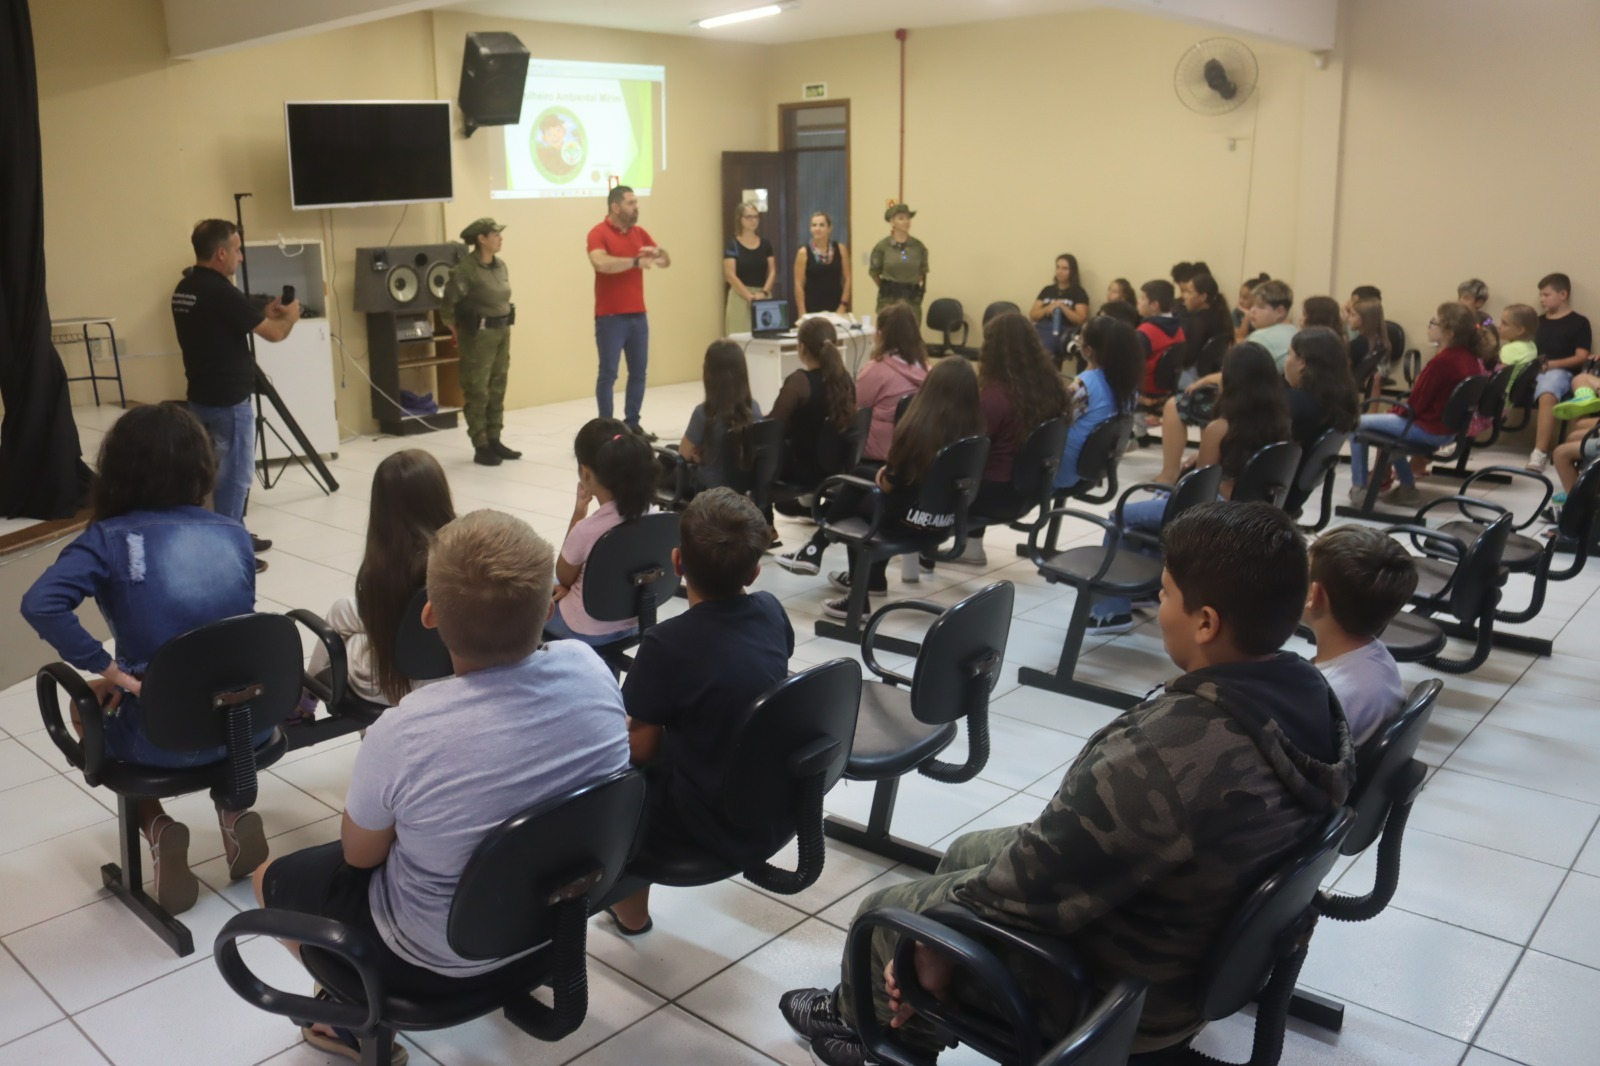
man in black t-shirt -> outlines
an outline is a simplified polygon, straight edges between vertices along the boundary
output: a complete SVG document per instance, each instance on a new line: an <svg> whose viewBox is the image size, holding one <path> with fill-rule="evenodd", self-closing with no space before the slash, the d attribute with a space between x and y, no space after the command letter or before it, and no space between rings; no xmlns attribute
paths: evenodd
<svg viewBox="0 0 1600 1066"><path fill-rule="evenodd" d="M1535 387L1537 414L1536 442L1525 468L1541 473L1547 468L1556 440L1555 405L1571 393L1572 377L1583 371L1591 357L1593 346L1592 332L1589 320L1570 307L1571 281L1565 274L1556 273L1545 276L1539 283L1539 304L1542 311L1535 338L1539 363Z"/></svg>
<svg viewBox="0 0 1600 1066"><path fill-rule="evenodd" d="M239 231L231 221L212 219L198 223L190 236L196 261L176 287L170 304L188 383L187 397L190 409L208 430L218 460L213 509L241 522L254 463L254 414L251 402L257 365L247 337L252 334L276 343L286 338L300 317L299 301L284 306L276 297L262 310L231 282L243 256ZM264 551L271 542L251 537L257 551ZM266 564L257 560L258 573Z"/></svg>
<svg viewBox="0 0 1600 1066"><path fill-rule="evenodd" d="M1069 337L1086 322L1090 311L1089 297L1080 284L1075 256L1064 253L1056 258L1053 283L1042 288L1029 312L1030 319L1034 321L1047 351L1054 357L1059 358Z"/></svg>

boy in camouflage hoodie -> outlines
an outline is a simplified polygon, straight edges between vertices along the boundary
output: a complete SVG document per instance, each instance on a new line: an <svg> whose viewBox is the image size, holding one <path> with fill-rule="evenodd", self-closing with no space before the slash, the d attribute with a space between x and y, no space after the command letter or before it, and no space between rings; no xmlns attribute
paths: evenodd
<svg viewBox="0 0 1600 1066"><path fill-rule="evenodd" d="M1135 1051L1146 1052L1183 1043L1204 1025L1196 1004L1200 969L1224 923L1271 869L1345 801L1354 777L1354 754L1342 711L1316 667L1279 649L1295 630L1308 589L1307 551L1299 533L1283 512L1266 505L1219 502L1190 509L1164 531L1160 626L1168 655L1184 673L1157 695L1116 718L1087 743L1046 809L1027 827L966 833L951 845L936 875L879 891L864 900L858 913L886 905L921 911L950 899L992 919L1067 939L1085 963L1099 991L1127 975L1150 983ZM851 985L870 979L878 1017L891 1022L906 1045L936 1053L944 1042L900 1000L891 969L896 937L880 929L874 939L872 974L851 974L846 963L840 988L791 990L779 1003L784 1015L824 1066L862 1066L871 1062L852 1025ZM1018 960L1024 987L1034 990L1046 1037L1055 1041L1070 1028L1077 992ZM982 995L943 956L918 948L918 975L929 990L982 1004Z"/></svg>

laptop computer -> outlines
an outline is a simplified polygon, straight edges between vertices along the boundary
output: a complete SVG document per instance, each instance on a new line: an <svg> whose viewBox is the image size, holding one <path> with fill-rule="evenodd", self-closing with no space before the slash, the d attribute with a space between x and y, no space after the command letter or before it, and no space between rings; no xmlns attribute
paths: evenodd
<svg viewBox="0 0 1600 1066"><path fill-rule="evenodd" d="M751 302L752 322L752 336L758 338L771 338L781 336L789 332L792 328L789 315L788 301L781 299L758 299Z"/></svg>

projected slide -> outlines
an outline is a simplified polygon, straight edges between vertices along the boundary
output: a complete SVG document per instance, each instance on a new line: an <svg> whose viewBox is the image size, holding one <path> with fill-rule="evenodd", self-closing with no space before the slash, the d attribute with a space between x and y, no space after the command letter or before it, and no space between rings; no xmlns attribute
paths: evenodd
<svg viewBox="0 0 1600 1066"><path fill-rule="evenodd" d="M651 192L659 153L661 169L666 167L664 67L567 61L532 60L529 65L520 123L500 129L491 144L492 198L567 197L604 197L614 184L631 185L641 196Z"/></svg>

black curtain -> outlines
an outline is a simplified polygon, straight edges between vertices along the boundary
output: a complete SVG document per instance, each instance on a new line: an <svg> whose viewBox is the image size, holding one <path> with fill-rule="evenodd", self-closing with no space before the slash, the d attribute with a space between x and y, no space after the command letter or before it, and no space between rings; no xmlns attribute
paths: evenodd
<svg viewBox="0 0 1600 1066"><path fill-rule="evenodd" d="M83 498L81 447L71 408L66 372L51 342L46 293L41 143L33 40L28 0L0 0L0 160L0 294L0 394L6 411L0 429L0 516L45 519L69 517L77 511Z"/></svg>

